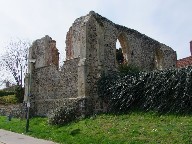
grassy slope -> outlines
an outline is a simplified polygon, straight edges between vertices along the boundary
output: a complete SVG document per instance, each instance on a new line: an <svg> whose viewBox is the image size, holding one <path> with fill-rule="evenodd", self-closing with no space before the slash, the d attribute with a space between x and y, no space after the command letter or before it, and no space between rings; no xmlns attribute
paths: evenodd
<svg viewBox="0 0 192 144"><path fill-rule="evenodd" d="M192 143L192 116L183 116L165 115L159 116L154 113L144 113L134 112L129 114L123 115L98 115L97 117L93 117L89 118L63 126L51 126L47 124L47 118L34 118L30 120L30 131L28 134L35 137L47 139L61 143L72 143L70 144L81 143L83 144L88 143L94 143L99 144L108 143L112 144L123 143L130 143L134 144L147 143L160 143L164 144L166 143L170 144L172 143L185 144ZM8 122L5 117L0 117L0 128L10 130L16 132L23 133L25 130L25 121L17 119L13 119L12 121Z"/></svg>

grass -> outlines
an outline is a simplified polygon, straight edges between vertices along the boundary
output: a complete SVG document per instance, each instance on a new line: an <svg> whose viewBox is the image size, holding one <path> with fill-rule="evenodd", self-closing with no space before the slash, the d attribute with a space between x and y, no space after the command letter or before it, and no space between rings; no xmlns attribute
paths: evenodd
<svg viewBox="0 0 192 144"><path fill-rule="evenodd" d="M158 115L152 112L142 113L144 112L132 112L132 113L121 115L115 115L103 114L77 121L64 126L52 126L47 124L47 118L34 118L30 119L30 131L26 134L36 137L54 141L59 143L74 144L84 144L88 143L97 144L119 144L123 143L132 144L141 144L145 143L154 144L158 143L167 144L192 144L192 117L190 116L163 115ZM0 128L20 133L24 133L26 121L14 118L10 121L6 121L6 117L0 116Z"/></svg>

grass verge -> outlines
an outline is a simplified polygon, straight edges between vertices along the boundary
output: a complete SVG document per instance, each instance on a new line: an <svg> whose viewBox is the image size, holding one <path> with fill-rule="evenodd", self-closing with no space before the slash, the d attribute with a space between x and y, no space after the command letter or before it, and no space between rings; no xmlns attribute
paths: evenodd
<svg viewBox="0 0 192 144"><path fill-rule="evenodd" d="M153 144L158 143L166 144L164 143L175 144L188 144L192 143L192 117L190 116L161 115L161 116L150 112L146 113L138 112L132 112L132 113L121 115L116 115L102 114L95 117L92 117L77 121L64 126L52 126L47 124L47 118L38 118L40 117L30 119L30 132L26 133L29 135L40 138L54 141L59 143L70 144L83 144L87 143L98 144L119 144L123 143L132 144L138 144L149 143ZM6 117L0 116L0 128L20 133L24 133L26 121L14 118L8 122Z"/></svg>

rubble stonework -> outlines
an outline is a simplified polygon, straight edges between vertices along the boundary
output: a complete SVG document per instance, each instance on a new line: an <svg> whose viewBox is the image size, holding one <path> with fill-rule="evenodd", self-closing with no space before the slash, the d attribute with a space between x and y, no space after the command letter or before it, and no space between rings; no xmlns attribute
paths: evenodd
<svg viewBox="0 0 192 144"><path fill-rule="evenodd" d="M4 105L0 105L0 116L6 116L17 117L21 117L21 116L24 112L23 113L22 105L20 104L14 104L10 105L6 105L8 106Z"/></svg>
<svg viewBox="0 0 192 144"><path fill-rule="evenodd" d="M120 42L125 60L127 64L135 65L141 68L141 69L149 71L159 69L159 70L177 66L176 65L176 52L169 47L154 40L132 29L119 25L115 24L109 20L92 11L88 15L78 18L75 21L68 31L66 38L66 60L60 71L58 70L59 56L55 41L48 36L34 42L29 53L29 57L37 60L31 69L32 75L31 84L31 88L33 108L37 116L38 115L46 115L50 110L63 105L72 101L79 101L79 107L85 107L89 111L96 112L104 109L102 101L99 100L97 93L97 82L102 73L106 73L117 70L116 53L116 43L118 39Z"/></svg>

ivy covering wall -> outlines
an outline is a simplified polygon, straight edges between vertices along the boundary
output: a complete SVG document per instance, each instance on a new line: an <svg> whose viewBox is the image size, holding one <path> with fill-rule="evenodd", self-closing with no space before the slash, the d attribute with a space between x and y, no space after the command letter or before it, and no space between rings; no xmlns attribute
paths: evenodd
<svg viewBox="0 0 192 144"><path fill-rule="evenodd" d="M113 73L106 76L102 76L98 83L98 89L99 95L104 101L104 102L108 104L108 111L113 112L126 112L135 109L145 111L155 111L161 113L167 113L188 114L192 114L192 66L187 68L177 69L170 69L162 71L142 72L134 74L130 74L122 76L120 73Z"/></svg>

